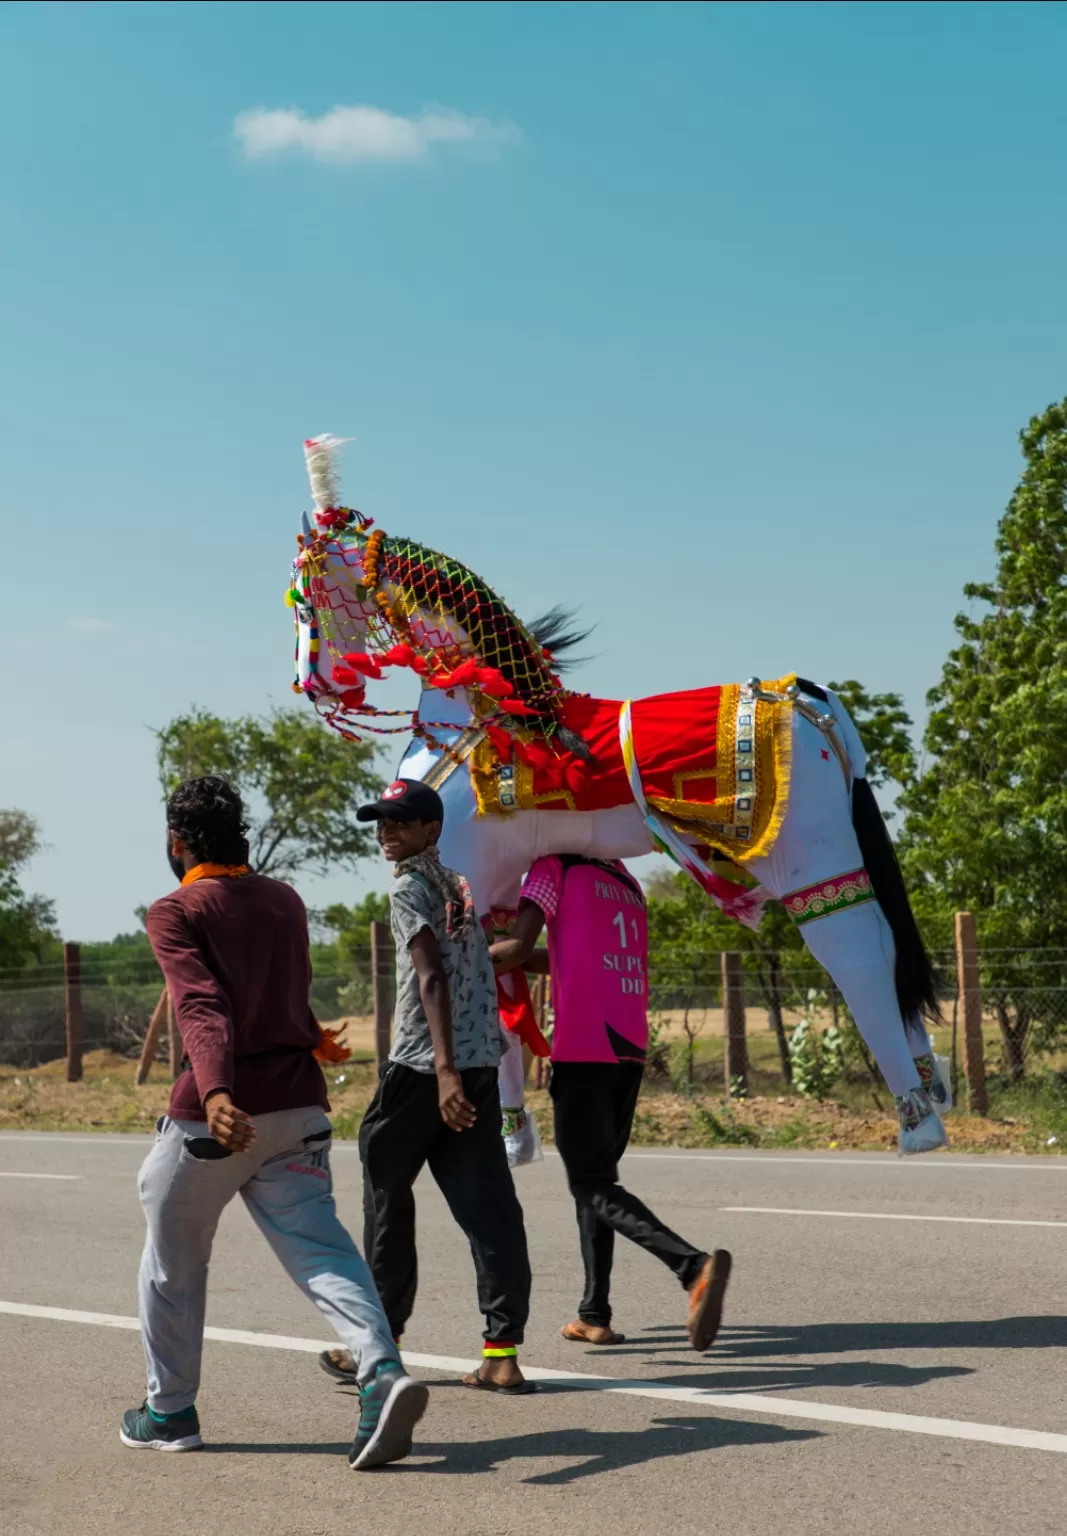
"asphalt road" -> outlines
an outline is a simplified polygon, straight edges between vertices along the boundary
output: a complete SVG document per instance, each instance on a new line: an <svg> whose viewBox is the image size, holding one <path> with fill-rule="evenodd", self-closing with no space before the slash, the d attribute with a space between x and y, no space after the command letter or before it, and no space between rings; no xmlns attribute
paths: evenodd
<svg viewBox="0 0 1067 1536"><path fill-rule="evenodd" d="M395 1469L358 1477L344 1461L356 1415L355 1397L320 1374L313 1353L328 1338L320 1318L282 1274L239 1202L226 1213L215 1249L200 1413L209 1450L201 1455L134 1454L118 1442L119 1415L144 1395L134 1284L143 1230L134 1179L147 1145L140 1137L0 1135L0 1530L2 1536L199 1531L280 1536L418 1532L529 1536L541 1532L771 1533L1059 1533L1067 1523L1067 1263L1067 1159L891 1158L842 1154L634 1153L624 1163L625 1180L693 1242L731 1247L736 1262L723 1333L709 1356L697 1357L685 1342L683 1294L654 1260L620 1244L615 1281L616 1325L629 1334L625 1346L595 1352L564 1343L557 1329L574 1314L580 1280L573 1216L557 1158L518 1174L535 1271L533 1316L522 1362L545 1373L538 1396L502 1401L461 1390L457 1363L476 1359L481 1339L470 1258L432 1183L419 1188L422 1289L405 1345L433 1389L414 1458ZM344 1145L333 1154L339 1209L359 1234L358 1154Z"/></svg>

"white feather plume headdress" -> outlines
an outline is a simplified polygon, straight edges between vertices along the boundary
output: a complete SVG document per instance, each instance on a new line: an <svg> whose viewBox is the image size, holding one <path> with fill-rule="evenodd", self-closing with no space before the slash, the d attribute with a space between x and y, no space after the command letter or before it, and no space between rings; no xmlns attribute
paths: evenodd
<svg viewBox="0 0 1067 1536"><path fill-rule="evenodd" d="M327 433L304 441L305 458L317 514L340 508L340 494L339 463L341 448L353 439L340 437Z"/></svg>

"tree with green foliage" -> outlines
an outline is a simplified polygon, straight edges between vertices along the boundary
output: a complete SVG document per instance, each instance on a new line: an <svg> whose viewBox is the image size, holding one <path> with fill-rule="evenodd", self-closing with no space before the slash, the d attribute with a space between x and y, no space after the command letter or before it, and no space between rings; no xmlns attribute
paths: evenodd
<svg viewBox="0 0 1067 1536"><path fill-rule="evenodd" d="M250 823L251 863L258 872L287 879L304 870L323 873L341 866L351 868L374 848L372 833L354 818L359 805L379 794L382 782L374 768L375 750L372 744L347 742L310 713L277 710L263 719L250 716L227 720L195 708L157 732L157 760L164 793L169 794L178 783L190 777L213 773L226 775L243 796Z"/></svg>
<svg viewBox="0 0 1067 1536"><path fill-rule="evenodd" d="M864 745L867 757L866 777L872 788L878 790L890 782L903 788L913 780L916 770L916 760L912 734L913 722L905 709L902 696L893 692L870 694L856 679L828 685L840 698L856 725Z"/></svg>
<svg viewBox="0 0 1067 1536"><path fill-rule="evenodd" d="M314 927L332 934L332 942L312 946L313 969L324 985L329 973L335 981L334 1009L341 1014L366 1014L373 1008L373 977L370 948L371 939L370 926L373 921L389 924L389 897L384 893L370 893L352 907L338 902L313 915Z"/></svg>
<svg viewBox="0 0 1067 1536"><path fill-rule="evenodd" d="M807 958L799 934L779 903L768 903L760 929L755 932L725 915L686 874L662 872L653 877L647 888L652 999L661 1007L691 1009L699 999L720 998L719 956L724 950L741 952L745 968L766 1007L776 1036L783 1077L791 1082L791 1064L783 1015L790 971Z"/></svg>
<svg viewBox="0 0 1067 1536"><path fill-rule="evenodd" d="M34 818L21 810L0 810L0 970L17 969L32 963L42 964L57 944L54 903L39 895L26 895L19 882L18 874L42 847L40 829Z"/></svg>
<svg viewBox="0 0 1067 1536"><path fill-rule="evenodd" d="M1028 1037L1041 1012L1029 987L1038 984L1032 960L1014 951L1067 947L1067 424L1067 399L1033 418L1020 435L1024 473L1000 522L996 541L997 571L992 581L968 584L963 591L976 608L955 618L958 641L945 662L940 682L927 696L931 711L924 739L929 766L907 789L900 802L906 813L904 857L917 911L926 928L948 943L952 912L963 908L975 913L989 996L999 1014L1006 1072L1013 1081L1022 1075Z"/></svg>
<svg viewBox="0 0 1067 1536"><path fill-rule="evenodd" d="M371 892L353 906L335 902L319 914L321 925L335 936L333 946L337 964L348 974L355 974L357 968L365 963L370 947L370 926L373 921L388 924L390 915L389 898L386 893Z"/></svg>

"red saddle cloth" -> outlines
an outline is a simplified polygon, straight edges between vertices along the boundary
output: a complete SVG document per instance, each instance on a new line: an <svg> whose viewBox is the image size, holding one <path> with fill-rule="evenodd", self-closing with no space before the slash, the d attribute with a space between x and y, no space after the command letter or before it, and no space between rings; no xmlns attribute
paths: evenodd
<svg viewBox="0 0 1067 1536"><path fill-rule="evenodd" d="M712 805L716 797L716 758L722 687L707 687L633 700L631 708L635 751L646 798L685 802L693 806ZM532 787L540 809L600 810L633 802L619 738L620 701L575 696L566 701L563 721L586 741L595 759L584 782L569 792L559 788L557 798L549 798L553 789L549 775L535 768Z"/></svg>

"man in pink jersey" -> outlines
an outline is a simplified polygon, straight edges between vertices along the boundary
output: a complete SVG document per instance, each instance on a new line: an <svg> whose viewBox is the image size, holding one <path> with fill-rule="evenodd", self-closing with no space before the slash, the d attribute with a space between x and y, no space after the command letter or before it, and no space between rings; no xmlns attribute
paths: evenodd
<svg viewBox="0 0 1067 1536"><path fill-rule="evenodd" d="M618 1163L629 1141L648 1045L647 990L648 948L646 904L641 888L620 862L608 864L575 855L539 858L525 879L512 935L490 946L495 968L501 973L529 963L546 922L554 1015L552 1092L556 1142L576 1205L586 1284L577 1319L561 1330L566 1339L598 1345L618 1343L623 1337L611 1328L610 1283L616 1231L666 1263L689 1294L688 1332L695 1349L707 1350L718 1331L732 1257L723 1249L710 1254L688 1244L618 1182Z"/></svg>

